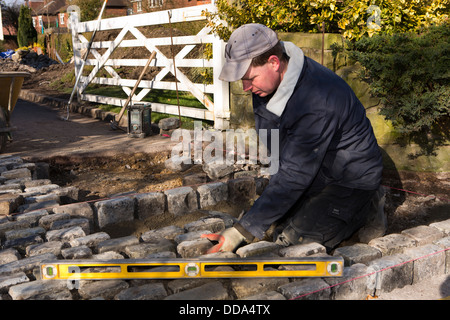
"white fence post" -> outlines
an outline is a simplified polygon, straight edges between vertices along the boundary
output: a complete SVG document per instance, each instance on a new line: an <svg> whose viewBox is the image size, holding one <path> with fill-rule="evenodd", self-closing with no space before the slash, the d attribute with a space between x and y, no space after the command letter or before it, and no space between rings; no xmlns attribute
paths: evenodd
<svg viewBox="0 0 450 320"><path fill-rule="evenodd" d="M71 29L72 37L72 48L73 52L74 64L75 80L77 77L79 72L81 72L80 69L82 61L81 62L82 58L81 50L76 50L77 47L78 49L79 39L77 31L77 30L79 23L80 23L78 14L75 10L70 13L69 20L69 24ZM80 101L81 97L77 87L77 98L78 102Z"/></svg>
<svg viewBox="0 0 450 320"><path fill-rule="evenodd" d="M224 62L224 53L225 43L220 38L216 37L213 43L213 57L214 65L213 69L214 81L214 124L215 129L222 130L229 129L230 112L229 89L229 83L219 80L219 76Z"/></svg>

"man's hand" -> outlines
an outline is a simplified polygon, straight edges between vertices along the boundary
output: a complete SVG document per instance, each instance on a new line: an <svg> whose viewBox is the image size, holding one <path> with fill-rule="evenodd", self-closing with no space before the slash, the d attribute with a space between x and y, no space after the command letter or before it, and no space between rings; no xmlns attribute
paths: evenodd
<svg viewBox="0 0 450 320"><path fill-rule="evenodd" d="M219 243L214 246L207 251L207 253L212 253L219 252L228 251L232 252L238 248L241 243L245 241L245 238L236 228L232 227L225 230L218 234L202 234L201 237L206 238L212 241L218 241Z"/></svg>

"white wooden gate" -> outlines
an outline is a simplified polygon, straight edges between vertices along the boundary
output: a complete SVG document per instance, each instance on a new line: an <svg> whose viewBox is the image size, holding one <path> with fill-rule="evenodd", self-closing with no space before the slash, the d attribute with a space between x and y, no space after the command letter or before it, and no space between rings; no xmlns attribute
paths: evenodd
<svg viewBox="0 0 450 320"><path fill-rule="evenodd" d="M197 35L173 37L147 38L137 27L155 26L169 23L169 15L167 10L149 13L105 19L101 20L98 32L109 30L121 30L113 41L93 41L90 52L94 59L87 59L86 66L93 66L92 70L88 76L82 76L76 89L78 98L82 100L119 106L123 106L126 99L102 96L83 93L87 86L92 83L108 86L120 86L129 97L137 79L127 79L120 77L114 68L136 66L144 66L152 51L156 51L156 56L150 65L162 68L152 81L142 80L139 85L140 91L132 97L132 102L139 102L153 89L159 89L176 90L189 92L201 102L205 108L201 109L192 107L180 106L180 114L187 117L214 121L214 128L221 130L229 128L230 109L229 104L229 88L228 83L220 81L218 77L223 63L224 42L217 37L211 34L208 27L203 28ZM71 16L71 24L76 75L80 72L83 49L87 48L89 42L83 34L94 31L98 21L79 22L77 13L73 12ZM206 10L214 13L217 9L213 4L170 10L170 22L174 23L187 21L206 20L201 11ZM208 85L201 83L193 83L178 67L191 68L213 68L213 83ZM112 52L121 47L131 48L144 47L148 50L148 56L141 59L111 59ZM214 57L210 60L202 59L188 59L184 58L194 49L196 44L212 43ZM178 106L152 102L152 111L174 115L179 115ZM183 49L175 55L175 71L172 57L166 57L156 46L170 46L173 41L174 45L184 45ZM162 81L168 73L176 74L177 84L173 81ZM97 76L98 72L103 69L108 73L108 77ZM123 38L128 34L132 34L134 38L129 40ZM213 94L213 102L206 94Z"/></svg>

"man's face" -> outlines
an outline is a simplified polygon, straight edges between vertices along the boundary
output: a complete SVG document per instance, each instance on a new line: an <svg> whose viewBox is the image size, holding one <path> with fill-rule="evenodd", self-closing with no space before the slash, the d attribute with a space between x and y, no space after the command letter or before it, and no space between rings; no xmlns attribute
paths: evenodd
<svg viewBox="0 0 450 320"><path fill-rule="evenodd" d="M272 56L265 65L261 66L250 66L243 78L241 79L243 84L243 91L250 91L255 94L259 95L260 97L264 97L276 91L281 81L282 76L279 71L279 61L276 56ZM277 59L270 59L274 57Z"/></svg>

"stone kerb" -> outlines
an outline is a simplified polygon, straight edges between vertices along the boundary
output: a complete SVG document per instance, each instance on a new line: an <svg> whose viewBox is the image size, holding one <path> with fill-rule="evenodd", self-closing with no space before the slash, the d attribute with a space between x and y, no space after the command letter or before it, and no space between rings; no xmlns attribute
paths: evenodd
<svg viewBox="0 0 450 320"><path fill-rule="evenodd" d="M74 299L71 291L64 285L54 287L48 282L40 280L36 269L44 260L66 259L180 258L209 257L235 258L254 257L274 258L279 257L304 257L329 256L323 245L312 243L282 248L272 242L262 241L243 246L235 253L206 254L212 243L201 238L201 234L219 232L232 224L235 218L222 212L206 211L210 215L181 227L171 226L147 231L138 237L134 235L112 238L107 232L95 229L102 226L139 219L145 219L165 213L181 215L199 208L206 208L214 203L235 198L248 200L255 195L255 177L225 182L206 183L196 188L186 187L169 190L164 192L122 196L114 199L98 201L91 205L84 203L54 203L50 208L46 207L12 216L0 216L0 298L17 299ZM83 299L99 298L110 299L180 299L187 297L201 300L206 298L229 299L318 299L338 300L343 299L363 299L367 296L389 291L450 272L450 219L424 226L420 226L374 239L367 244L355 244L334 250L333 255L343 257L345 262L343 278L271 279L237 279L218 281L194 279L188 281L166 280L144 285L123 280L111 281L91 281L81 284L76 297ZM27 174L21 178L18 189L23 193L26 184L33 193L22 195L22 203L31 196L35 202L37 194L45 195L56 191L49 180L30 180ZM10 169L18 165L0 157L0 165L7 162ZM181 199L184 205L176 207L175 202ZM48 186L35 189L40 184ZM169 201L174 203L169 210ZM230 197L231 192L238 193Z"/></svg>
<svg viewBox="0 0 450 320"><path fill-rule="evenodd" d="M109 225L134 220L134 199L127 197L122 197L120 198L110 199L97 202L93 203L96 210L95 221L96 219L96 225L101 229Z"/></svg>
<svg viewBox="0 0 450 320"><path fill-rule="evenodd" d="M193 210L198 209L198 204L197 193L193 188L189 187L180 187L174 189L166 190L164 193L166 197L167 203L167 208L169 213L177 216L182 215Z"/></svg>
<svg viewBox="0 0 450 320"><path fill-rule="evenodd" d="M180 216L191 212L198 209L202 209L213 206L224 201L251 201L257 196L255 178L251 177L246 177L242 178L232 179L227 182L212 182L203 184L194 188L187 186L170 189L163 192L155 192L124 196L100 201L93 203L93 212L87 204L75 204L55 209L55 213L66 211L76 212L79 211L78 215L94 220L94 224L101 229L108 225L129 221L135 219L144 220L162 214L166 212L174 216Z"/></svg>

